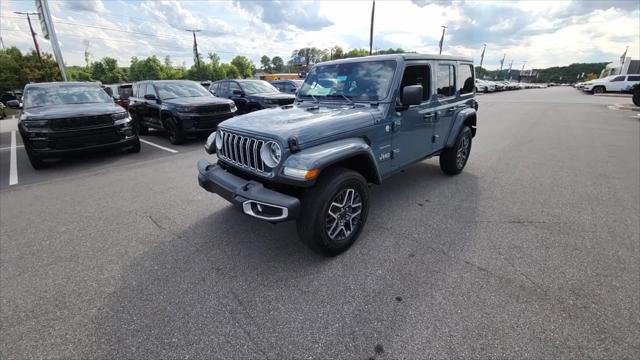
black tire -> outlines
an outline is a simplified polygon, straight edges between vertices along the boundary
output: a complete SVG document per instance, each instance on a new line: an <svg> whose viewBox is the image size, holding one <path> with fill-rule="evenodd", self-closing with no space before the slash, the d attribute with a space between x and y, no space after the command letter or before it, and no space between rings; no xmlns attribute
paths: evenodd
<svg viewBox="0 0 640 360"><path fill-rule="evenodd" d="M179 145L184 143L185 139L184 133L182 127L176 122L174 118L168 116L165 120L165 127L167 131L169 137L169 141L174 145Z"/></svg>
<svg viewBox="0 0 640 360"><path fill-rule="evenodd" d="M25 149L30 163L35 170L39 170L48 167L49 164L44 161L27 146L25 146Z"/></svg>
<svg viewBox="0 0 640 360"><path fill-rule="evenodd" d="M635 91L633 94L632 100L634 104L635 105L639 107L640 107L640 89L639 91Z"/></svg>
<svg viewBox="0 0 640 360"><path fill-rule="evenodd" d="M145 126L143 126L138 116L132 113L130 113L130 115L132 119L132 125L135 133L139 135L147 135L148 133L148 128Z"/></svg>
<svg viewBox="0 0 640 360"><path fill-rule="evenodd" d="M365 225L369 208L369 190L366 181L362 175L352 170L343 168L329 168L322 173L315 185L304 193L301 200L302 211L297 222L298 235L305 244L314 251L325 256L335 256L345 251L356 241ZM341 200L343 204L333 204Z"/></svg>
<svg viewBox="0 0 640 360"><path fill-rule="evenodd" d="M595 94L601 94L606 92L606 88L602 86L597 86L593 88L592 91Z"/></svg>
<svg viewBox="0 0 640 360"><path fill-rule="evenodd" d="M141 145L139 139L137 139L134 144L126 149L126 152L129 153L139 153L141 149Z"/></svg>
<svg viewBox="0 0 640 360"><path fill-rule="evenodd" d="M468 126L464 126L458 135L454 144L451 148L444 149L440 155L440 167L443 172L450 175L456 175L462 172L469 158L472 145L472 134L471 130Z"/></svg>

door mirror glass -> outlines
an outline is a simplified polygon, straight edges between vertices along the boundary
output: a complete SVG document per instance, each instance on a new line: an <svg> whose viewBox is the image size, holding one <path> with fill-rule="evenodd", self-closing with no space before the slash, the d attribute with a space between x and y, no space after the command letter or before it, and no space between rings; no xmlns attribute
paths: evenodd
<svg viewBox="0 0 640 360"><path fill-rule="evenodd" d="M237 95L242 96L244 95L244 92L242 90L234 89L233 91L233 95Z"/></svg>
<svg viewBox="0 0 640 360"><path fill-rule="evenodd" d="M18 109L23 108L18 100L10 100L6 103L9 108Z"/></svg>
<svg viewBox="0 0 640 360"><path fill-rule="evenodd" d="M409 86L405 86L402 90L402 105L406 107L413 105L418 105L422 102L423 92L423 87L420 85L411 85Z"/></svg>

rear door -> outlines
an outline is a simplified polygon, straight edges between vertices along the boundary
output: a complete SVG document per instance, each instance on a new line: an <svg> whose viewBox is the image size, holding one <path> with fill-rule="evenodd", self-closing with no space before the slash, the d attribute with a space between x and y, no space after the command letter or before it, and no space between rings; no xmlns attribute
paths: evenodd
<svg viewBox="0 0 640 360"><path fill-rule="evenodd" d="M439 61L436 66L435 73L436 71L435 81L436 95L434 99L434 109L436 114L435 118L434 129L433 147L434 151L440 150L443 146L453 123L454 117L457 112L460 99L457 97L456 63L451 61Z"/></svg>

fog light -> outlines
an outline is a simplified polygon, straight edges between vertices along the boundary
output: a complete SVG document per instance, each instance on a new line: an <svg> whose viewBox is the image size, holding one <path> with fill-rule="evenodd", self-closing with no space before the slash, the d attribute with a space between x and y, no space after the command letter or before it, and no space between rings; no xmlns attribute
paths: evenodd
<svg viewBox="0 0 640 360"><path fill-rule="evenodd" d="M124 135L127 137L133 136L134 134L132 129L130 128L125 128L123 131Z"/></svg>

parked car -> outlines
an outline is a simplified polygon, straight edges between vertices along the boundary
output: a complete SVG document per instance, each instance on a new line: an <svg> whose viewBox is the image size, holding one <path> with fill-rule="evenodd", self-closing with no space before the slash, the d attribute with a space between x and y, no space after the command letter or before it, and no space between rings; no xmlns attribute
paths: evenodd
<svg viewBox="0 0 640 360"><path fill-rule="evenodd" d="M633 104L639 107L640 107L640 82L635 84L632 87L632 94L633 94L632 98Z"/></svg>
<svg viewBox="0 0 640 360"><path fill-rule="evenodd" d="M480 84L484 87L484 92L495 92L496 90L496 85L488 81L479 79L476 79L476 82Z"/></svg>
<svg viewBox="0 0 640 360"><path fill-rule="evenodd" d="M18 129L22 137L27 155L33 167L37 169L45 167L50 159L58 159L70 153L108 148L123 148L130 152L140 152L140 142L133 128L127 111L114 103L111 97L96 83L76 82L52 82L27 84L24 89L24 101L18 123ZM8 105L14 108L21 108L19 100L9 100Z"/></svg>
<svg viewBox="0 0 640 360"><path fill-rule="evenodd" d="M441 170L448 175L458 175L467 164L477 123L473 64L471 59L439 55L397 54L344 59L322 63L313 67L299 91L294 105L274 108L239 116L221 123L217 132L209 137L204 148L208 152L217 154L217 164L203 159L198 162L199 183L205 190L216 193L239 207L247 215L273 223L296 219L299 238L314 250L325 255L336 255L346 250L358 238L367 220L370 193L368 183L379 183L409 166L426 158L439 156Z"/></svg>
<svg viewBox="0 0 640 360"><path fill-rule="evenodd" d="M146 134L149 128L166 131L172 144L182 144L189 135L208 134L215 130L220 122L235 116L237 110L233 101L216 97L196 82L187 80L156 80L137 82L133 84L133 93L130 99L129 110L138 134Z"/></svg>
<svg viewBox="0 0 640 360"><path fill-rule="evenodd" d="M19 91L7 91L0 95L0 102L4 104L6 106L8 101L13 100L15 100L22 101L22 97L23 93Z"/></svg>
<svg viewBox="0 0 640 360"><path fill-rule="evenodd" d="M488 92L488 87L484 82L479 79L475 79L475 86L476 92L480 92L484 93Z"/></svg>
<svg viewBox="0 0 640 360"><path fill-rule="evenodd" d="M129 103L129 99L132 93L132 84L129 83L125 84L115 84L103 85L104 90L113 98L116 103L126 109L128 108Z"/></svg>
<svg viewBox="0 0 640 360"><path fill-rule="evenodd" d="M304 80L273 80L268 82L281 92L286 93L290 93L295 94L299 88L304 82Z"/></svg>
<svg viewBox="0 0 640 360"><path fill-rule="evenodd" d="M631 75L615 75L589 81L583 84L582 90L590 93L597 94L608 92L620 92L629 91L632 85L640 81L640 74L633 74Z"/></svg>
<svg viewBox="0 0 640 360"><path fill-rule="evenodd" d="M247 113L263 109L292 104L295 99L295 95L282 93L276 88L264 80L223 80L212 83L210 90L218 97L229 98L235 102L240 114Z"/></svg>

